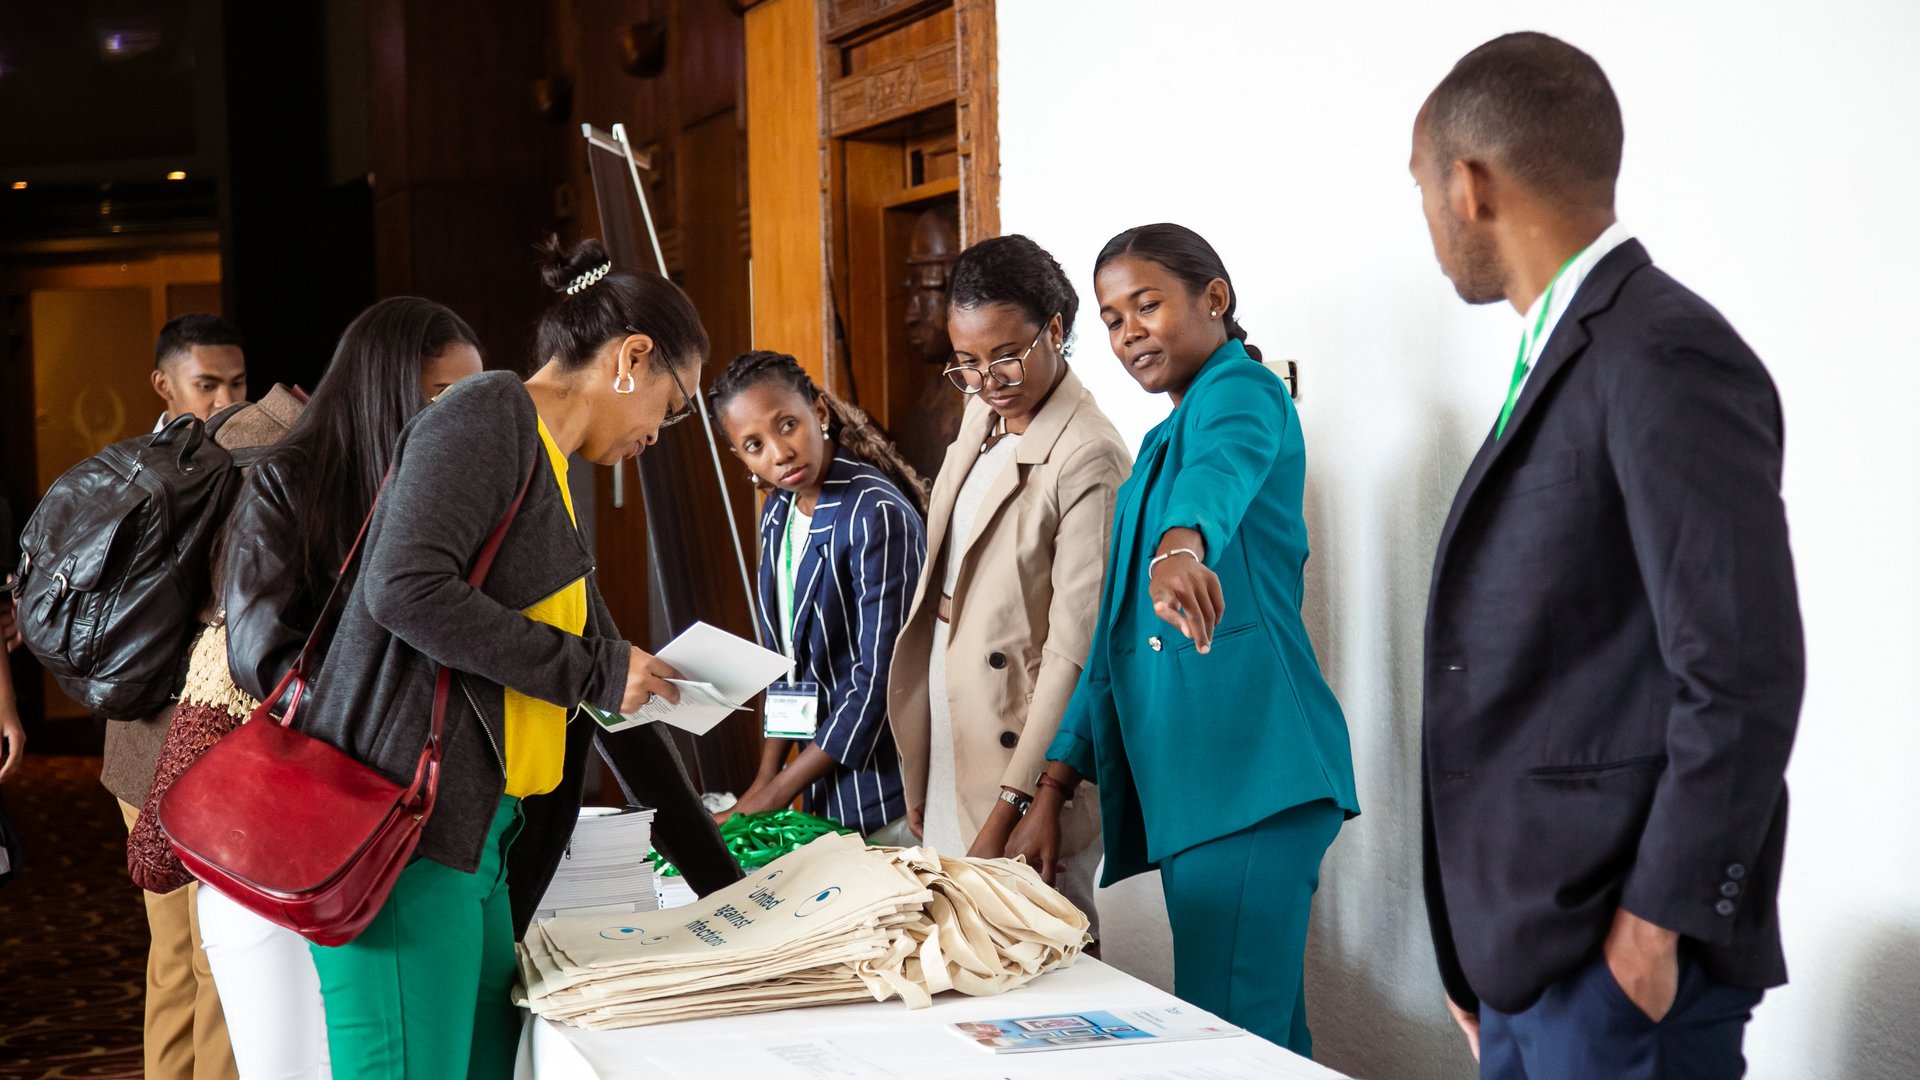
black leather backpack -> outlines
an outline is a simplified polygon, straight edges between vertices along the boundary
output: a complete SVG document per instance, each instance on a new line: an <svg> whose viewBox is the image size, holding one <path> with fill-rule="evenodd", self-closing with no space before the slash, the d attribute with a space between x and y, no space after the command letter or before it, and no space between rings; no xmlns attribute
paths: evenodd
<svg viewBox="0 0 1920 1080"><path fill-rule="evenodd" d="M192 414L176 418L155 434L118 442L67 471L49 489L23 530L15 594L17 622L24 643L68 695L102 718L129 720L151 715L173 699L184 677L188 647L210 586L210 551L242 479L239 464L212 437L231 409L205 424Z"/></svg>

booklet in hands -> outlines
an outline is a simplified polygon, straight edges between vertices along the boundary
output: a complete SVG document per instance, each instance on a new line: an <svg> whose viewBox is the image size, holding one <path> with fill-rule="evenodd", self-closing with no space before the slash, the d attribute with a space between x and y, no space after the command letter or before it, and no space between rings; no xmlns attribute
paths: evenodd
<svg viewBox="0 0 1920 1080"><path fill-rule="evenodd" d="M619 731L645 723L663 722L695 734L704 734L790 670L789 658L700 621L655 654L684 676L670 681L680 690L680 702L674 705L656 696L633 712L623 714L607 712L583 703L583 711L608 731Z"/></svg>

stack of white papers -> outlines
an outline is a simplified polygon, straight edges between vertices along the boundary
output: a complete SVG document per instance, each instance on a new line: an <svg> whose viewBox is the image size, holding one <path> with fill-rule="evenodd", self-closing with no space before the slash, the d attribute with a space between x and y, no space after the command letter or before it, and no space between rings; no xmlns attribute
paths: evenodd
<svg viewBox="0 0 1920 1080"><path fill-rule="evenodd" d="M535 913L536 920L561 916L600 916L652 911L659 906L650 859L653 810L633 808L622 810L599 807L583 807L567 852Z"/></svg>
<svg viewBox="0 0 1920 1080"><path fill-rule="evenodd" d="M828 834L692 905L643 917L572 916L536 921L521 945L519 1002L545 1018L589 1028L611 1028L899 996L911 1007L931 1005L931 995L951 989L977 995L1003 992L1075 959L1086 940L1087 918L1021 862L943 858L927 848L868 848L857 836Z"/></svg>

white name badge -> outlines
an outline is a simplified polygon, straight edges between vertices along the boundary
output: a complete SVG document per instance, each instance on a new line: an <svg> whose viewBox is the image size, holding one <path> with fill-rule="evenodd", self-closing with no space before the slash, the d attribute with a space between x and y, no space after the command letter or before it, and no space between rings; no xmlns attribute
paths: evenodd
<svg viewBox="0 0 1920 1080"><path fill-rule="evenodd" d="M765 695L764 735L769 738L810 739L816 734L820 694L819 684L811 682L780 682L770 686Z"/></svg>

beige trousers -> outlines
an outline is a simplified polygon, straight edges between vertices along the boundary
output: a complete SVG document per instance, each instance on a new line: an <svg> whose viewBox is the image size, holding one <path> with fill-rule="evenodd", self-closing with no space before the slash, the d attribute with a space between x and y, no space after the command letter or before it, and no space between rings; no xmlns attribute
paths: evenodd
<svg viewBox="0 0 1920 1080"><path fill-rule="evenodd" d="M144 1022L144 1064L146 1080L239 1080L227 1029L201 939L197 910L198 882L164 895L142 891L151 938L147 969ZM129 831L137 820L140 809L124 802L119 802Z"/></svg>

